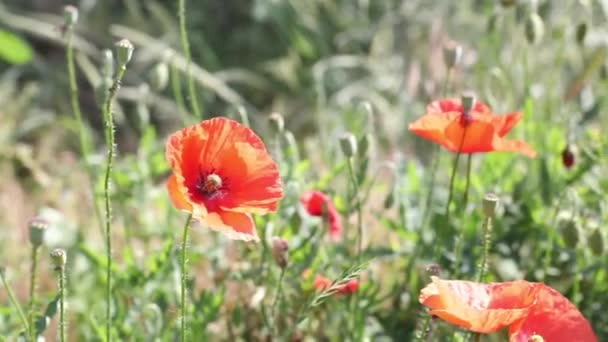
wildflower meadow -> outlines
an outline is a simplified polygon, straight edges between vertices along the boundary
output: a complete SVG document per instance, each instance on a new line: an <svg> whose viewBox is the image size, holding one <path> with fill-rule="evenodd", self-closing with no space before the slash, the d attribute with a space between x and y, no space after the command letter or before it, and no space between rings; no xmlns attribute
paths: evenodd
<svg viewBox="0 0 608 342"><path fill-rule="evenodd" d="M2 0L0 12L0 341L443 341L586 342L608 341L608 117L608 0L156 0L128 1L106 0Z"/></svg>

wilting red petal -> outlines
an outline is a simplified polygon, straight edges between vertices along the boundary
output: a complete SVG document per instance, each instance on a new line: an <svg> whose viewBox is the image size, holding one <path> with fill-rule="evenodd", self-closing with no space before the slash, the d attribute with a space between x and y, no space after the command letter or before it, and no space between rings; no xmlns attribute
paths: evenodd
<svg viewBox="0 0 608 342"><path fill-rule="evenodd" d="M442 280L436 277L432 277L432 282L420 292L419 302L431 308L430 314L435 315L448 322L476 332L485 333L495 332L525 317L534 303L537 287L530 283L524 281L484 284L467 281L449 280Z"/></svg>
<svg viewBox="0 0 608 342"><path fill-rule="evenodd" d="M539 290L537 294L536 303L528 315L523 319L510 326L509 333L511 342L527 342L530 336L535 335L539 335L543 337L544 341L551 342L569 342L573 341L586 342L596 342L597 338L594 333L589 323L575 306L565 297L555 290L543 284L539 284Z"/></svg>
<svg viewBox="0 0 608 342"><path fill-rule="evenodd" d="M212 228L223 232L232 238L247 240L258 240L253 222L249 214L264 214L276 210L283 193L277 166L268 153L261 139L249 128L235 121L224 118L214 118L183 129L175 133L169 138L166 148L166 157L173 170L173 174L169 179L168 188L173 204L179 209L191 212L198 219Z"/></svg>

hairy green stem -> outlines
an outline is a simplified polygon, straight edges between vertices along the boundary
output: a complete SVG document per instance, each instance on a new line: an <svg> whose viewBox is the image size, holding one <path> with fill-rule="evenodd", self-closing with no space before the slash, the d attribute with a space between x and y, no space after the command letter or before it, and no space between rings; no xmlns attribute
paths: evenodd
<svg viewBox="0 0 608 342"><path fill-rule="evenodd" d="M35 318L36 292L37 268L38 256L38 252L39 246L32 246L31 253L31 263L30 276L29 309L28 313L29 323L29 335L32 341L36 341Z"/></svg>
<svg viewBox="0 0 608 342"><path fill-rule="evenodd" d="M277 289L272 303L271 310L271 316L275 337L278 337L278 330L276 322L276 308L282 294L282 289L283 281L286 271L286 267L285 267L281 269L281 271L277 285Z"/></svg>
<svg viewBox="0 0 608 342"><path fill-rule="evenodd" d="M349 197L349 204L354 199L356 199L357 223L357 255L356 259L357 261L357 265L361 265L362 249L363 233L362 216L361 203L359 198L359 194L360 190L357 180L355 176L353 162L352 157L347 157L347 165L349 176L351 180L353 189L353 195ZM360 292L356 291L353 297L353 325L352 327L354 336L354 340L359 340L357 335L359 331L357 325L358 307L359 293Z"/></svg>
<svg viewBox="0 0 608 342"><path fill-rule="evenodd" d="M188 234L192 218L192 214L189 214L183 229L181 252L181 286L180 299L181 321L181 341L184 342L186 341L186 325L187 321L186 300L187 274L186 266L187 262L187 252Z"/></svg>
<svg viewBox="0 0 608 342"><path fill-rule="evenodd" d="M60 341L62 342L66 341L66 335L65 304L65 266L56 268L58 278L59 296L60 301L59 302L59 321L60 337Z"/></svg>
<svg viewBox="0 0 608 342"><path fill-rule="evenodd" d="M185 11L185 0L179 0L179 9L178 13L180 30L181 41L184 53L186 60L186 71L188 87L189 98L190 104L194 113L197 118L202 119L202 113L199 107L198 99L196 95L195 87L192 76L190 72L191 58L190 48L187 33Z"/></svg>
<svg viewBox="0 0 608 342"><path fill-rule="evenodd" d="M111 313L111 308L112 254L111 223L112 213L111 209L110 186L111 175L113 164L113 160L115 153L115 131L114 120L112 110L112 103L120 86L120 83L126 70L126 64L122 64L119 68L112 85L109 90L103 106L103 116L105 124L105 132L107 149L105 174L103 184L104 194L105 216L106 259L106 274L107 272L106 282L106 340L111 342L111 330L112 326Z"/></svg>
<svg viewBox="0 0 608 342"><path fill-rule="evenodd" d="M0 277L8 295L10 301L17 310L18 313L23 325L25 333L29 332L29 327L28 320L19 303L16 299L14 294L5 277L4 270L5 269L0 268Z"/></svg>
<svg viewBox="0 0 608 342"><path fill-rule="evenodd" d="M483 248L481 258L479 263L478 270L477 281L480 282L484 281L485 275L487 271L488 265L488 257L490 250L491 241L492 221L492 216L488 216L484 218L482 232Z"/></svg>

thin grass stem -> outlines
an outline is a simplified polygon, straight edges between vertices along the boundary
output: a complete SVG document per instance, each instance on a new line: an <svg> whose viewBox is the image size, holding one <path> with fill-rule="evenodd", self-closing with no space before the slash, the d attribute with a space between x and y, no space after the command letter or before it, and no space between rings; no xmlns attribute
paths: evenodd
<svg viewBox="0 0 608 342"><path fill-rule="evenodd" d="M28 320L20 305L15 296L5 277L4 270L3 268L0 268L0 277L8 295L10 301L16 309L21 320L23 325L25 334L29 331L29 325Z"/></svg>
<svg viewBox="0 0 608 342"><path fill-rule="evenodd" d="M180 299L181 321L180 332L181 330L181 341L184 342L186 341L186 326L187 320L186 301L187 273L186 267L187 263L187 251L188 235L191 222L192 218L192 214L189 214L183 229L182 241L181 250L181 284Z"/></svg>
<svg viewBox="0 0 608 342"><path fill-rule="evenodd" d="M32 341L36 341L35 318L36 295L37 277L37 272L38 254L39 246L33 245L31 251L31 261L30 276L29 307L28 315L29 321L29 335Z"/></svg>
<svg viewBox="0 0 608 342"><path fill-rule="evenodd" d="M188 95L190 104L192 109L194 113L197 118L202 119L202 113L199 105L195 87L192 76L190 72L191 60L191 55L187 32L186 24L185 7L185 0L179 0L179 9L178 13L179 21L181 42L186 60L186 72L188 87Z"/></svg>

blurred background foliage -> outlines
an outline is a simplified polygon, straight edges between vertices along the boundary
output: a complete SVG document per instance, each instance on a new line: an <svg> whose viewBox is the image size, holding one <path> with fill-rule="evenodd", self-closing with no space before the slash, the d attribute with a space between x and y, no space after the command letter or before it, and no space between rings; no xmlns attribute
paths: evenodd
<svg viewBox="0 0 608 342"><path fill-rule="evenodd" d="M418 290L429 281L425 268L432 263L441 264L444 277L472 278L479 249L480 203L484 193L495 191L501 198L501 212L495 226L490 264L491 280L523 279L546 282L568 296L591 322L600 340L608 340L608 258L605 250L608 182L606 158L608 151L606 104L608 67L606 63L608 0L473 0L451 1L409 0L208 0L187 2L187 25L193 61L191 70L205 117L224 115L245 121L264 137L282 169L287 193L278 214L257 221L261 236L281 235L291 242L291 260L278 322L284 337L341 340L352 335L342 327L362 329L372 339L410 340L422 311L417 302ZM129 38L136 49L116 101L119 160L114 175L117 275L115 313L118 335L131 340L174 339L178 282L176 238L184 218L170 206L163 184L170 170L164 159L164 140L168 133L197 120L189 113L184 59L179 34L176 0L68 2L80 8L74 39L79 91L88 134L96 149L85 161L79 156L77 128L70 105L61 12L67 2L55 0L2 0L0 8L0 257L19 298L26 299L28 259L26 221L40 214L52 223L46 244L66 248L70 257L68 270L70 334L78 340L94 339L102 322L103 246L83 164L93 165L101 173L104 151L101 114L97 95L104 86L104 51L120 38ZM278 273L265 242L262 247L233 243L204 230L192 240L192 335L221 339L265 340L269 332L260 313L271 299ZM433 146L407 132L407 124L423 114L428 101L445 95L458 97L463 90L472 90L498 113L522 111L525 118L510 135L528 141L540 154L533 160L505 153L474 156L469 205L457 200L456 214L447 223L443 214L452 162L451 154L442 150L436 186L430 205L431 229L422 230ZM367 193L364 211L366 238L365 260L374 258L363 272L356 320L351 322L352 299L336 298L306 311L308 319L295 325L313 290L299 275L308 267L336 278L353 266L354 224L343 242L335 245L323 236L322 225L303 214L297 199L302 192L316 187L330 193L348 223L354 220L345 164L336 140L343 131L350 131L369 145L357 158L358 180ZM1 291L0 334L12 339L19 323ZM455 40L465 50L461 63L448 74L443 58L443 47ZM282 112L288 131L274 134L266 120L270 112ZM49 275L39 287L51 302L54 285ZM572 168L563 166L562 153L567 148L576 155ZM433 337L450 336L450 327L437 323ZM456 182L457 198L465 188L462 175ZM433 251L439 241L445 242L438 260ZM101 193L98 176L92 187Z"/></svg>

